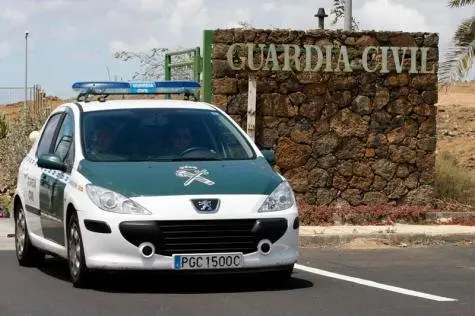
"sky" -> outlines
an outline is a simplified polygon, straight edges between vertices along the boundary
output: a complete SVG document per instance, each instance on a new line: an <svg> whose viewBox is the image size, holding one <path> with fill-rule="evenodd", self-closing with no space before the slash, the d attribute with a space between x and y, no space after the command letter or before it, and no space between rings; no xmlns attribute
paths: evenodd
<svg viewBox="0 0 475 316"><path fill-rule="evenodd" d="M321 6L329 15L333 0L241 0L237 1L221 0L1 0L0 19L0 86L24 86L25 58L25 31L29 31L28 44L28 85L40 84L47 94L65 98L75 96L71 88L72 82L88 80L108 80L110 76L129 80L138 68L138 64L114 59L113 54L118 50L146 51L153 47L182 48L202 46L203 30L234 27L241 21L250 23L257 28L289 28L303 30L316 29L317 21L314 15ZM361 30L380 30L439 33L441 54L447 49L458 23L463 19L475 14L475 7L456 9L447 7L448 0L353 0L353 16L359 21ZM329 29L342 28L343 22L330 26L331 15L324 24ZM475 78L475 69L470 73L470 78Z"/></svg>

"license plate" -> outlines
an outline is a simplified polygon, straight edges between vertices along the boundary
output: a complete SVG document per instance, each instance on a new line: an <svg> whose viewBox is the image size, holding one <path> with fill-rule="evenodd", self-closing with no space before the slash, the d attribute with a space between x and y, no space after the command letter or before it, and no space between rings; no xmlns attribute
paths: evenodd
<svg viewBox="0 0 475 316"><path fill-rule="evenodd" d="M206 269L231 269L238 268L242 267L243 261L243 257L242 253L228 253L226 254L210 254L178 255L173 255L174 265L174 270Z"/></svg>

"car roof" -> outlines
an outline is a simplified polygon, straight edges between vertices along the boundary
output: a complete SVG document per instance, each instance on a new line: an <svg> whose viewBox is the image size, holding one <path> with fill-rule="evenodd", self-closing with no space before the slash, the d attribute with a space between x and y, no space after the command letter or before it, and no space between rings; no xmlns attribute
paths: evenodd
<svg viewBox="0 0 475 316"><path fill-rule="evenodd" d="M88 112L105 110L126 109L155 108L179 108L194 109L211 110L215 111L216 109L213 105L203 102L192 101L182 100L165 100L161 99L159 100L142 99L138 100L107 100L103 102L99 101L81 102L76 102L81 105L84 112Z"/></svg>

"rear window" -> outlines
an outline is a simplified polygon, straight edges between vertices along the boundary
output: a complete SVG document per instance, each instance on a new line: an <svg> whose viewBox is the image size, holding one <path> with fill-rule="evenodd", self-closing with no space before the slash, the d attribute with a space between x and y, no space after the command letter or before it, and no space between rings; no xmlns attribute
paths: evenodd
<svg viewBox="0 0 475 316"><path fill-rule="evenodd" d="M224 116L216 111L196 109L124 109L89 112L83 113L82 130L82 138L85 158L94 161L152 161L207 160L239 160L255 158L255 153L250 145L238 129Z"/></svg>

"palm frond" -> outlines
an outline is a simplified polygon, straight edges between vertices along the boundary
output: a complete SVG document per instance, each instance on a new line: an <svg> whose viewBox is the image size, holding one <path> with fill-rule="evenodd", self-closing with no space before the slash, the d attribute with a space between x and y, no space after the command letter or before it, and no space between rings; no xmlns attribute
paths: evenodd
<svg viewBox="0 0 475 316"><path fill-rule="evenodd" d="M449 3L449 7L453 8L454 7L461 7L463 6L475 4L475 0L450 0Z"/></svg>
<svg viewBox="0 0 475 316"><path fill-rule="evenodd" d="M455 33L452 43L452 45L447 51L440 62L439 73L439 82L442 84L448 84L463 80L472 67L475 60L475 16L471 17L471 18L464 20Z"/></svg>

